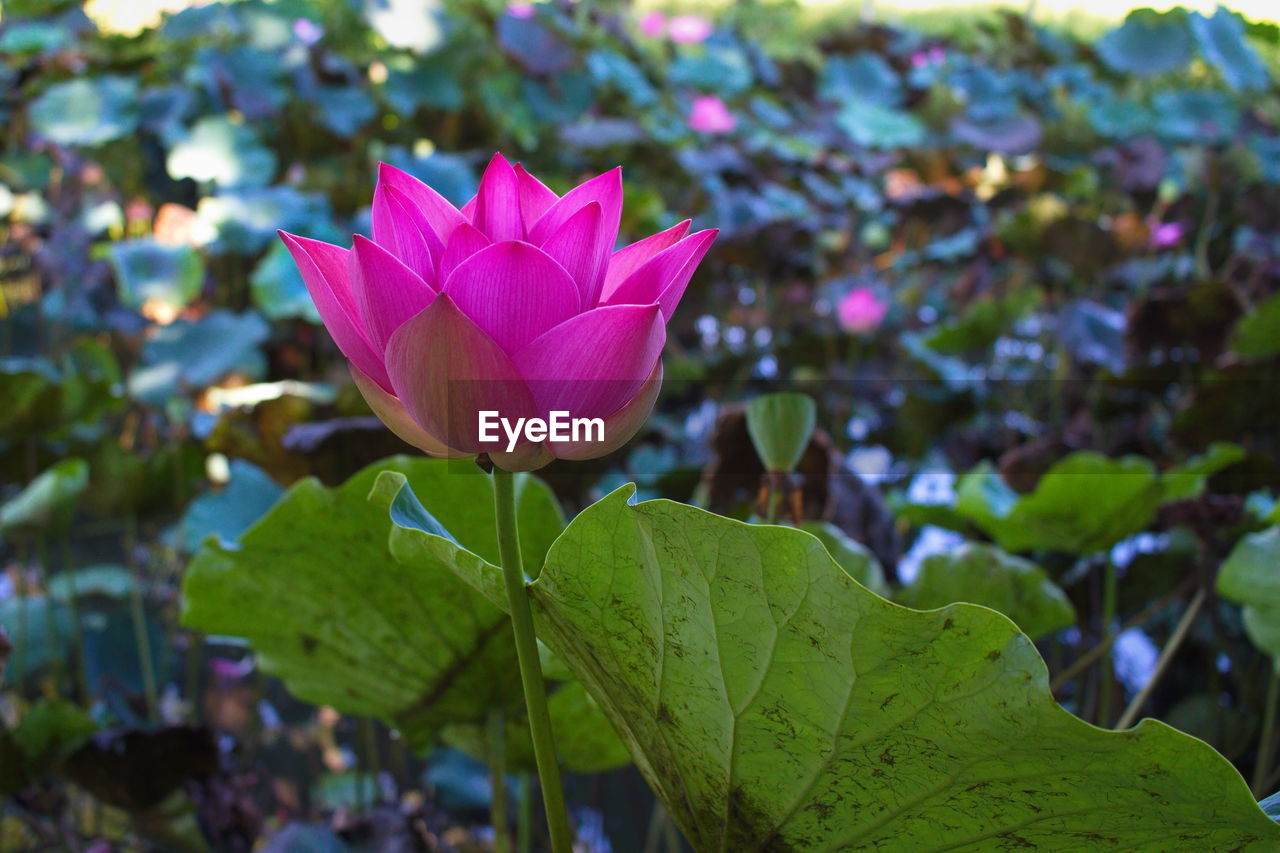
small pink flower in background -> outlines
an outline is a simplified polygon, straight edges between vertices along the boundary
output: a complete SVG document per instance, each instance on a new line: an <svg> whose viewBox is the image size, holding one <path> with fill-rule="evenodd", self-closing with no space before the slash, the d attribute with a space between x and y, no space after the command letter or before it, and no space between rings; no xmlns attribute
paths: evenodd
<svg viewBox="0 0 1280 853"><path fill-rule="evenodd" d="M694 98L688 120L689 127L696 132L709 134L728 133L735 129L737 121L734 115L719 97L712 95L706 95Z"/></svg>
<svg viewBox="0 0 1280 853"><path fill-rule="evenodd" d="M841 299L837 307L837 315L840 326L846 331L859 334L865 334L873 331L880 326L888 310L888 304L878 297L870 287L856 287Z"/></svg>
<svg viewBox="0 0 1280 853"><path fill-rule="evenodd" d="M523 19L528 19L533 17L535 13L534 3L523 0L519 0L508 4L506 8L506 14L512 17Z"/></svg>
<svg viewBox="0 0 1280 853"><path fill-rule="evenodd" d="M703 42L711 35L713 28L711 22L701 16L693 15L682 15L671 18L668 27L668 34L672 41L681 44L694 44Z"/></svg>
<svg viewBox="0 0 1280 853"><path fill-rule="evenodd" d="M372 201L372 240L356 234L351 249L281 232L328 331L349 362L355 383L376 415L401 438L432 456L459 457L485 452L505 470L532 470L556 458L587 459L605 455L625 443L647 419L661 384L666 325L717 232L709 229L690 234L688 221L614 251L623 205L621 169L617 167L558 196L518 164L495 154L481 179L476 196L459 209L417 178L383 163ZM604 420L604 441L525 438L517 443L485 436L478 415L492 411L510 419L537 417L547 422L551 411Z"/></svg>
<svg viewBox="0 0 1280 853"><path fill-rule="evenodd" d="M300 17L293 21L292 29L296 39L304 45L309 47L317 43L323 37L324 29L310 19Z"/></svg>
<svg viewBox="0 0 1280 853"><path fill-rule="evenodd" d="M1160 223L1152 227L1149 238L1149 244L1156 249L1166 249L1177 245L1182 241L1184 234L1184 228L1181 223L1174 222L1170 223Z"/></svg>
<svg viewBox="0 0 1280 853"><path fill-rule="evenodd" d="M912 67L917 68L944 64L946 57L945 51L940 47L936 45L924 49L916 51L911 54L910 60Z"/></svg>
<svg viewBox="0 0 1280 853"><path fill-rule="evenodd" d="M652 11L641 18L639 22L639 30L645 36L651 38L660 38L665 34L667 25L666 15L659 11Z"/></svg>

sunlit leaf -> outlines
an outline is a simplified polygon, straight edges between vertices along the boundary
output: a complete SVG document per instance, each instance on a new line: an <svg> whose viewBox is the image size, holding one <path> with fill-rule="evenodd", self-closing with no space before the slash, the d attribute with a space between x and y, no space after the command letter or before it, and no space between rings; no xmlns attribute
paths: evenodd
<svg viewBox="0 0 1280 853"><path fill-rule="evenodd" d="M1244 605L1244 623L1249 636L1257 647L1280 662L1280 526L1272 526L1261 532L1247 535L1238 542L1221 566L1217 580L1217 590L1223 597Z"/></svg>
<svg viewBox="0 0 1280 853"><path fill-rule="evenodd" d="M183 624L203 631L246 637L266 670L280 677L297 697L349 713L376 716L399 728L417 746L428 742L440 725L483 719L489 709L516 707L520 689L508 620L503 613L455 577L447 561L425 557L402 566L387 551L387 509L367 500L379 471L397 471L409 478L433 515L417 506L415 518L434 520L462 560L497 559L491 479L479 471L448 461L397 457L365 469L337 489L327 489L311 478L297 483L231 549L211 540L190 565L184 583ZM529 476L519 483L519 519L526 564L535 569L563 522L550 490ZM483 557L462 550L455 540Z"/></svg>
<svg viewBox="0 0 1280 853"><path fill-rule="evenodd" d="M262 144L254 130L246 125L234 122L226 116L207 116L197 121L185 138L175 144L170 151L167 160L168 173L175 179L190 178L200 182L212 182L224 186L257 186L269 184L273 179L278 161L273 151Z"/></svg>
<svg viewBox="0 0 1280 853"><path fill-rule="evenodd" d="M149 238L110 243L108 255L119 289L121 301L135 310L150 300L156 300L177 308L186 307L199 293L203 282L204 268L200 255L192 247L163 245Z"/></svg>
<svg viewBox="0 0 1280 853"><path fill-rule="evenodd" d="M1031 562L1005 553L989 545L969 543L956 550L927 556L921 563L919 573L894 596L900 604L919 609L931 609L957 602L979 604L1001 612L1017 623L1020 629L1034 639L1075 623L1075 611L1064 592L1052 581L1043 569Z"/></svg>
<svg viewBox="0 0 1280 853"><path fill-rule="evenodd" d="M93 79L83 78L53 85L31 104L30 115L33 128L42 136L54 142L65 145L94 146L128 135L135 129L138 120L137 103L138 85L136 79L118 76L105 76Z"/></svg>
<svg viewBox="0 0 1280 853"><path fill-rule="evenodd" d="M1114 71L1147 76L1173 71L1185 66L1190 61L1192 44L1184 15L1175 14L1163 15L1147 9L1131 11L1121 26L1106 33L1097 40L1097 52L1102 61Z"/></svg>
<svg viewBox="0 0 1280 853"><path fill-rule="evenodd" d="M1217 67L1230 87L1239 90L1264 90L1270 85L1270 75L1265 64L1246 39L1244 26L1239 15L1219 5L1212 17L1207 17L1198 12L1192 13L1190 20L1191 28L1206 58Z"/></svg>
<svg viewBox="0 0 1280 853"><path fill-rule="evenodd" d="M542 573L530 588L538 634L580 679L611 719L640 769L696 851L937 849L1082 846L1092 850L1165 851L1171 842L1185 849L1266 849L1280 842L1280 829L1258 808L1237 771L1211 748L1152 719L1122 733L1098 730L1061 709L1047 690L1047 671L1031 643L1008 619L987 609L961 604L926 613L899 608L857 585L810 535L783 527L746 525L666 500L629 505L630 489L621 489L581 513L554 545ZM500 571L482 560L456 567L495 603L503 602ZM446 547L439 536L397 524L391 533L392 552Z"/></svg>

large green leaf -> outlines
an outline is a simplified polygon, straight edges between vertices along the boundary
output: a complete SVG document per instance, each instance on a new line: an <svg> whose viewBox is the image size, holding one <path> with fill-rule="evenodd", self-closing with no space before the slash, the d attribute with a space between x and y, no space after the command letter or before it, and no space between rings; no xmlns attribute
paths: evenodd
<svg viewBox="0 0 1280 853"><path fill-rule="evenodd" d="M1047 688L1047 671L1028 638L1002 615L963 603L925 613L889 604L852 581L812 536L786 527L746 525L666 500L630 505L625 487L584 511L554 544L540 577L531 587L538 633L600 702L645 775L697 851L935 850L962 849L1273 850L1280 841L1280 829L1257 807L1234 767L1203 743L1152 720L1122 733L1097 730L1057 706ZM428 532L396 525L390 539L393 553L447 550L449 542ZM502 582L497 567L475 560L456 563L471 583L500 603Z"/></svg>
<svg viewBox="0 0 1280 853"><path fill-rule="evenodd" d="M199 294L204 274L203 263L199 254L190 246L169 246L150 238L113 242L106 252L118 285L121 301L130 308L139 308L146 302L153 299L177 307L185 307Z"/></svg>
<svg viewBox="0 0 1280 853"><path fill-rule="evenodd" d="M985 463L964 476L957 487L957 511L974 522L1008 551L1039 549L1085 554L1101 550L1146 527L1163 499L1163 489L1153 465L1145 458L1133 456L1113 460L1095 452L1077 452L1056 463L1040 480L1032 493L1021 497L1002 482L992 466Z"/></svg>
<svg viewBox="0 0 1280 853"><path fill-rule="evenodd" d="M625 766L631 762L629 754L596 702L579 682L574 681L558 687L548 698L548 708L554 732L562 733L556 743L560 760L566 769L578 773L598 773ZM536 764L527 714L513 713L507 716L504 728L504 758L509 771L536 773ZM440 736L443 742L481 760L485 759L488 741L486 722L453 724L443 729Z"/></svg>
<svg viewBox="0 0 1280 853"><path fill-rule="evenodd" d="M20 492L0 507L0 534L45 534L65 527L69 522L77 504L89 484L89 464L83 459L73 457L60 461L38 475Z"/></svg>
<svg viewBox="0 0 1280 853"><path fill-rule="evenodd" d="M1038 565L985 544L967 543L956 550L932 555L923 560L918 575L900 590L896 598L900 604L919 609L932 609L956 602L979 604L997 610L1016 622L1022 631L1034 639L1075 623L1074 609L1066 595Z"/></svg>
<svg viewBox="0 0 1280 853"><path fill-rule="evenodd" d="M347 712L380 717L401 728L414 744L424 743L441 724L481 719L489 708L519 704L519 690L514 649L506 616L456 577L446 564L400 565L387 553L387 512L366 500L379 471L394 471L406 476L453 538L486 559L497 560L491 479L448 461L395 457L365 469L341 486L330 490L311 478L297 483L231 549L212 539L190 565L184 584L183 624L201 631L247 637L267 670L281 677L298 697ZM529 476L518 482L522 550L528 565L535 568L564 523L549 488Z"/></svg>
<svg viewBox="0 0 1280 853"><path fill-rule="evenodd" d="M1145 76L1169 72L1184 67L1191 58L1192 42L1186 26L1185 16L1178 14L1161 14L1148 9L1140 9L1129 13L1122 25L1098 38L1096 48L1099 56L1105 64L1115 71Z"/></svg>
<svg viewBox="0 0 1280 853"><path fill-rule="evenodd" d="M800 528L813 535L823 544L836 563L852 577L864 586L880 595L888 595L889 588L882 567L871 551L830 522L809 520L801 523Z"/></svg>
<svg viewBox="0 0 1280 853"><path fill-rule="evenodd" d="M1217 589L1222 596L1243 605L1244 624L1251 640L1268 655L1280 662L1280 524L1244 537L1238 542L1222 565L1217 580Z"/></svg>
<svg viewBox="0 0 1280 853"><path fill-rule="evenodd" d="M56 143L67 145L94 146L131 134L137 125L137 81L128 77L104 76L96 79L81 78L53 85L30 105L30 118L33 128L42 136Z"/></svg>
<svg viewBox="0 0 1280 853"><path fill-rule="evenodd" d="M9 794L15 793L48 772L97 729L96 724L80 709L71 703L60 699L44 699L29 709L11 731L0 728L0 793Z"/></svg>

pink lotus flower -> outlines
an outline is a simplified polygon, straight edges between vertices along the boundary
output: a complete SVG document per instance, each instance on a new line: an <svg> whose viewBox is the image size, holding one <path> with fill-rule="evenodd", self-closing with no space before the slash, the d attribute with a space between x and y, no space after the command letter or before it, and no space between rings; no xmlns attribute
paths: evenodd
<svg viewBox="0 0 1280 853"><path fill-rule="evenodd" d="M1167 249L1177 245L1182 241L1185 229L1181 223L1174 222L1157 223L1150 229L1149 244L1154 249Z"/></svg>
<svg viewBox="0 0 1280 853"><path fill-rule="evenodd" d="M858 334L864 334L874 331L882 322L888 310L888 304L881 300L869 287L859 287L853 289L841 299L837 307L837 317L840 325L844 330Z"/></svg>
<svg viewBox="0 0 1280 853"><path fill-rule="evenodd" d="M586 459L604 455L626 442L649 415L661 382L665 326L717 232L709 229L687 236L688 221L615 251L623 198L620 167L588 180L560 197L523 169L496 153L482 178L477 195L459 210L414 177L383 163L372 205L373 240L357 235L351 250L281 232L326 326L350 364L353 378L373 410L398 436L433 456L461 457L487 451L495 464L510 470L531 470L557 458ZM481 411L496 411L503 419L548 418L555 410L604 421L604 441L484 440L479 424Z"/></svg>
<svg viewBox="0 0 1280 853"><path fill-rule="evenodd" d="M645 36L651 38L659 38L663 36L666 30L667 22L666 16L661 11L652 11L641 18L639 22L639 30Z"/></svg>
<svg viewBox="0 0 1280 853"><path fill-rule="evenodd" d="M680 15L670 19L667 30L669 36L673 42L684 44L694 44L703 42L711 35L713 28L711 22L701 16L693 15Z"/></svg>
<svg viewBox="0 0 1280 853"><path fill-rule="evenodd" d="M688 119L688 126L696 132L714 134L731 132L736 126L736 117L719 97L710 95L696 97L693 101Z"/></svg>

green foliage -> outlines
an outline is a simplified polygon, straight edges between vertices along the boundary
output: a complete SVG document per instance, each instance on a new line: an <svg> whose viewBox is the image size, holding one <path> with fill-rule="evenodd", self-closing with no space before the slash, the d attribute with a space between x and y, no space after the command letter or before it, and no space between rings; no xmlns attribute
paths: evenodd
<svg viewBox="0 0 1280 853"><path fill-rule="evenodd" d="M830 522L820 521L804 521L799 528L812 535L821 542L835 562L855 580L876 594L888 597L889 589L882 567L870 551Z"/></svg>
<svg viewBox="0 0 1280 853"><path fill-rule="evenodd" d="M1192 41L1186 26L1186 13L1159 14L1145 9L1132 11L1121 26L1105 34L1098 40L1097 49L1100 57L1114 71L1145 76L1170 72L1184 67L1191 59Z"/></svg>
<svg viewBox="0 0 1280 853"><path fill-rule="evenodd" d="M0 533L10 536L17 535L33 536L44 535L64 529L70 522L76 506L89 484L89 467L85 459L71 458L62 460L40 474L18 494L0 507Z"/></svg>
<svg viewBox="0 0 1280 853"><path fill-rule="evenodd" d="M1244 621L1247 632L1256 646L1274 659L1280 661L1280 526L1272 526L1263 531L1245 536L1236 545L1222 565L1217 578L1217 589L1221 595L1244 606Z"/></svg>
<svg viewBox="0 0 1280 853"><path fill-rule="evenodd" d="M1256 806L1235 769L1205 745L1152 720L1126 732L1100 732L1064 711L1047 693L1045 668L1030 642L1007 619L983 608L961 605L924 613L898 608L855 584L812 536L786 528L746 525L665 500L630 505L624 488L581 513L552 547L542 574L530 588L540 634L599 701L643 772L695 849L875 849L889 843L917 848L1016 843L1022 846L1059 844L1066 833L1095 849L1164 850L1170 837L1197 848L1265 849L1280 841L1280 829ZM503 601L499 569L478 559L455 567L496 604ZM438 535L397 522L390 539L393 552L448 547ZM903 798L904 783L924 793Z"/></svg>
<svg viewBox="0 0 1280 853"><path fill-rule="evenodd" d="M366 499L379 473L394 470L410 478L452 537L491 559L497 560L490 479L445 461L396 458L365 469L335 490L309 479L296 483L231 549L211 539L190 565L184 583L183 624L199 630L245 637L260 655L264 668L283 679L295 696L349 713L375 716L401 729L413 744L426 745L441 725L483 719L488 709L514 707L519 701L519 682L509 677L515 670L515 653L505 615L454 577L447 563L423 561L411 567L395 562L387 551L385 512ZM534 479L524 478L518 501L523 547L530 566L540 566L544 551L564 523L548 490Z"/></svg>
<svg viewBox="0 0 1280 853"><path fill-rule="evenodd" d="M929 556L922 561L918 574L896 594L895 600L907 607L932 610L958 601L986 606L1007 616L1029 637L1036 639L1076 622L1074 608L1062 590L1052 582L1044 570L1031 562L1005 553L989 545L967 543L954 551Z"/></svg>
<svg viewBox="0 0 1280 853"><path fill-rule="evenodd" d="M67 701L56 699L45 699L28 710L12 730L0 730L0 794L13 794L47 774L77 746L97 730L96 724L79 708Z"/></svg>
<svg viewBox="0 0 1280 853"><path fill-rule="evenodd" d="M118 76L106 76L95 79L77 79L53 85L32 104L30 115L34 129L50 141L66 145L95 146L126 136L134 130L138 122L137 105L138 82L134 79Z"/></svg>
<svg viewBox="0 0 1280 853"><path fill-rule="evenodd" d="M1240 447L1223 443L1214 445L1207 453L1161 475L1149 460L1135 455L1113 460L1097 453L1084 451L1071 454L1052 466L1038 481L1033 492L1021 496L1006 485L990 463L982 463L961 477L957 486L954 513L990 535L1006 551L1048 550L1084 555L1100 551L1146 528L1158 508L1165 502L1195 497L1202 491L1209 475L1243 458Z"/></svg>

